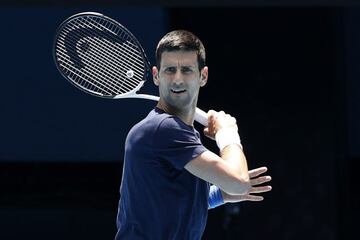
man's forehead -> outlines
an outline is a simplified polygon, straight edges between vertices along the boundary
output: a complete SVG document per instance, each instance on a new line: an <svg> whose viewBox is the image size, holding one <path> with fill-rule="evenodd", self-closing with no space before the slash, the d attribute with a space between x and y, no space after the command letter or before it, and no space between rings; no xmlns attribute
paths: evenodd
<svg viewBox="0 0 360 240"><path fill-rule="evenodd" d="M195 51L184 51L181 50L177 51L166 51L162 53L161 59L161 63L164 64L174 64L179 65L177 64L186 65L192 65L196 64L197 66L197 52Z"/></svg>

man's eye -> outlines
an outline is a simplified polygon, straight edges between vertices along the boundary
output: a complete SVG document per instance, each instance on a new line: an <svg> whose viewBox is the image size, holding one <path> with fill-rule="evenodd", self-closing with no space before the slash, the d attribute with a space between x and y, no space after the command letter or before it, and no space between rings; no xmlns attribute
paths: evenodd
<svg viewBox="0 0 360 240"><path fill-rule="evenodd" d="M182 68L182 72L184 73L188 73L192 72L192 69L190 68Z"/></svg>
<svg viewBox="0 0 360 240"><path fill-rule="evenodd" d="M176 72L176 68L172 67L168 67L170 68L166 68L165 71L165 72L170 73L175 73Z"/></svg>

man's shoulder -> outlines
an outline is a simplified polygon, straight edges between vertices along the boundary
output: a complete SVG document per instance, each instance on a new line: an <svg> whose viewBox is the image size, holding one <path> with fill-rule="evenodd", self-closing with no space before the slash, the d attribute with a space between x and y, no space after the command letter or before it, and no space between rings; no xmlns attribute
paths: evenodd
<svg viewBox="0 0 360 240"><path fill-rule="evenodd" d="M180 122L182 121L176 117L165 112L160 109L155 108L141 121L135 125L137 127L135 128L144 129L150 128L151 129L156 129L160 127L163 128L171 128L169 129L178 128L183 128L184 123Z"/></svg>
<svg viewBox="0 0 360 240"><path fill-rule="evenodd" d="M173 119L174 118L170 115L157 109L153 109L146 117L139 122L137 123L131 128L130 132L143 132L154 131L159 128L159 126L163 127L164 125L167 126L172 125ZM168 122L167 118L168 119L170 120Z"/></svg>

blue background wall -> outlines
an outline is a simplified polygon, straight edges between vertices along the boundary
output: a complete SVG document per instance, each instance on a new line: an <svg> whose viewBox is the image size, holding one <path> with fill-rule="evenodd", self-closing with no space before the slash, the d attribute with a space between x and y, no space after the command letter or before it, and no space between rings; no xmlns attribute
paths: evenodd
<svg viewBox="0 0 360 240"><path fill-rule="evenodd" d="M52 47L54 34L58 25L68 16L83 11L99 11L116 19L129 28L139 39L149 56L151 62L154 63L153 53L157 42L170 26L168 13L166 9L159 7L110 7L95 5L96 6L56 7L4 7L0 9L1 27L5 33L1 39L2 57L0 61L2 67L2 86L1 103L2 117L0 145L0 161L117 161L121 158L122 146L117 139L124 139L128 130L133 124L144 116L154 103L141 100L134 100L108 101L87 96L75 89L65 81L56 70L52 57ZM344 66L346 73L342 77L342 81L347 82L347 113L348 151L351 156L360 157L360 129L359 124L360 120L358 68L357 64L359 57L358 34L357 27L359 22L357 8L347 8L344 22L342 35L333 37L342 38L346 41L344 45L337 44L335 48L344 53ZM144 91L157 95L157 90L153 85L150 78ZM219 36L218 32L215 36L209 34L211 39L205 36L210 43ZM237 29L232 29L223 34L234 34ZM253 27L247 22L238 27ZM261 45L265 45L264 41L253 39ZM297 47L289 46L291 52ZM212 51L213 46L209 46L208 51ZM143 25L145 19L147 27Z"/></svg>

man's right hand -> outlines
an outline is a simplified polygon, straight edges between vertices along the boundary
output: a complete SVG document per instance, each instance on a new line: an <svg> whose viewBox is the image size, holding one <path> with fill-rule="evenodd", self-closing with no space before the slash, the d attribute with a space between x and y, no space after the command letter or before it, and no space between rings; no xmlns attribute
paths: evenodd
<svg viewBox="0 0 360 240"><path fill-rule="evenodd" d="M224 111L217 112L213 110L209 110L208 113L208 125L204 130L204 135L214 140L215 140L215 136L217 132L221 131L219 130L233 131L237 133L238 131L238 127L236 123L236 119L230 115L229 114L225 114Z"/></svg>

